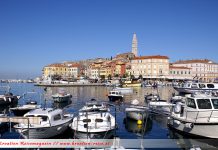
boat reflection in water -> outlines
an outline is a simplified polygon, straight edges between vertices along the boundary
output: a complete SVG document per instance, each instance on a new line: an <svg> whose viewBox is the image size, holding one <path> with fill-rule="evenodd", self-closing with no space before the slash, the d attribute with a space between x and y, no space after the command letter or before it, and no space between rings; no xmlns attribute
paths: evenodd
<svg viewBox="0 0 218 150"><path fill-rule="evenodd" d="M189 150L194 149L194 150L209 149L217 149L218 143L217 144L217 139L211 139L207 138L206 140L205 138L199 139L201 138L186 135L183 133L171 128L169 128L169 138L171 139L175 139L178 146L183 149L191 149Z"/></svg>
<svg viewBox="0 0 218 150"><path fill-rule="evenodd" d="M141 136L148 132L149 131L151 131L152 127L152 121L150 117L149 116L143 120L142 123L143 124L137 124L139 123L135 120L128 118L124 118L124 122L126 130L129 132L136 133L136 135Z"/></svg>

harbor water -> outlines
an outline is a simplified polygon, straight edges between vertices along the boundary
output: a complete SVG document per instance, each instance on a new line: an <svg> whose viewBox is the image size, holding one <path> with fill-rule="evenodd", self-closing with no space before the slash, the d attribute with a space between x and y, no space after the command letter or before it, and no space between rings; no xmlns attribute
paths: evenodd
<svg viewBox="0 0 218 150"><path fill-rule="evenodd" d="M125 112L125 108L130 105L131 100L136 99L140 101L140 105L144 105L144 95L152 93L158 93L162 99L168 101L176 91L170 86L154 89L150 87L137 87L133 88L133 92L124 94L124 100L121 102L110 103L114 104L116 106L116 110L114 107L109 108L114 116L116 112L117 129L114 136L115 136L121 139L154 139L154 141L160 139L170 139L169 141L176 145L174 149L189 149L197 146L203 149L214 148L218 148L218 146L215 141L203 139L193 139L193 137L189 137L176 132L168 128L167 123L167 116L159 114L149 114L145 126L139 125L138 126L137 122L126 118ZM58 92L61 89L58 87L42 87L34 86L34 84L28 83L10 83L9 86L11 87L11 92L16 95L23 95L23 93L32 91L33 92L37 92L41 94L41 100L37 94L34 100L43 107L54 107L63 109L67 112L76 114L81 107L88 101L91 99L95 99L99 101L109 102L107 95L112 88L113 87L97 86L90 86L68 87L60 87L68 93L72 94L72 98L70 102L64 103L55 103L52 99L52 95ZM17 139L22 137L17 133L13 129L6 129L1 131L1 139ZM64 133L52 138L59 139L74 139L74 133L70 129ZM8 114L13 115L9 110L10 106L1 106L0 111ZM22 97L17 104L22 105L26 103ZM7 85L2 83L1 86Z"/></svg>

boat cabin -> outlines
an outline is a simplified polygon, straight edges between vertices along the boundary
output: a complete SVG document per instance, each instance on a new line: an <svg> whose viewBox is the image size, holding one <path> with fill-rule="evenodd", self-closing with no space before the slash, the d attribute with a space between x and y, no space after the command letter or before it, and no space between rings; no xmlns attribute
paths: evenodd
<svg viewBox="0 0 218 150"><path fill-rule="evenodd" d="M186 98L185 103L186 104L177 103L174 108L174 114L178 114L178 116L183 118L184 119L193 122L205 122L218 121L218 97L211 96L211 95L204 94L200 94L193 96L193 95Z"/></svg>
<svg viewBox="0 0 218 150"><path fill-rule="evenodd" d="M24 115L24 117L39 117L41 119L40 122L41 125L51 125L49 126L55 125L55 123L60 121L63 120L64 116L63 117L63 113L61 109L53 109L51 108L43 109L39 108L41 109L36 109L29 112Z"/></svg>
<svg viewBox="0 0 218 150"><path fill-rule="evenodd" d="M200 89L218 89L218 84L214 83L198 83L192 82L188 82L182 85L183 88Z"/></svg>
<svg viewBox="0 0 218 150"><path fill-rule="evenodd" d="M110 90L109 95L121 95L121 92L119 91L111 91Z"/></svg>

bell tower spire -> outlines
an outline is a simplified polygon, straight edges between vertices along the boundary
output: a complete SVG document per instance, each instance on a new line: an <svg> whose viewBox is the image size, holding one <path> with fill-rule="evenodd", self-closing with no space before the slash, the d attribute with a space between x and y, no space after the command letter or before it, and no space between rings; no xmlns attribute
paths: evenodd
<svg viewBox="0 0 218 150"><path fill-rule="evenodd" d="M136 33L133 34L132 45L132 52L137 58L138 54L138 44L137 40Z"/></svg>

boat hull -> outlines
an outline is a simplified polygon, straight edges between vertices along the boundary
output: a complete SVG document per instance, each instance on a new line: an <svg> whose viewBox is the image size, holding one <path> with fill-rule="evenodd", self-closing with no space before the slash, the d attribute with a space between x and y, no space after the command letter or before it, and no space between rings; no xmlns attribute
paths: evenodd
<svg viewBox="0 0 218 150"><path fill-rule="evenodd" d="M10 109L14 114L16 116L22 116L31 110L34 110L32 109Z"/></svg>
<svg viewBox="0 0 218 150"><path fill-rule="evenodd" d="M218 122L216 123L193 123L193 126L189 127L190 123L184 122L177 119L174 119L172 118L168 120L168 126L179 131L183 133L192 135L201 137L212 138L218 138Z"/></svg>
<svg viewBox="0 0 218 150"><path fill-rule="evenodd" d="M73 121L72 120L67 122L66 123L57 125L58 126L44 127L32 128L30 127L28 132L28 128L16 127L17 126L13 127L25 138L34 139L44 139L53 137L62 133L69 128L69 124ZM29 134L29 138L28 136Z"/></svg>
<svg viewBox="0 0 218 150"><path fill-rule="evenodd" d="M122 101L123 99L123 97L121 96L108 96L110 102L111 101Z"/></svg>
<svg viewBox="0 0 218 150"><path fill-rule="evenodd" d="M126 117L127 117L134 120L143 120L146 116L146 114L145 113L135 112L126 112Z"/></svg>
<svg viewBox="0 0 218 150"><path fill-rule="evenodd" d="M102 132L97 132L93 133L81 132L75 131L74 138L81 139L109 139L113 137L115 133L115 129L113 129L108 131Z"/></svg>
<svg viewBox="0 0 218 150"><path fill-rule="evenodd" d="M137 108L137 106L133 106L129 108L127 108L125 109L126 115L126 117L134 120L141 120L145 119L147 115L146 114L147 109L142 107L141 108Z"/></svg>
<svg viewBox="0 0 218 150"><path fill-rule="evenodd" d="M4 98L0 98L0 105L7 105L14 104L18 103L18 98L19 100L18 96L7 96Z"/></svg>
<svg viewBox="0 0 218 150"><path fill-rule="evenodd" d="M69 101L71 97L69 96L67 97L53 97L55 103L56 102L60 103L67 102Z"/></svg>

